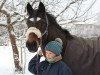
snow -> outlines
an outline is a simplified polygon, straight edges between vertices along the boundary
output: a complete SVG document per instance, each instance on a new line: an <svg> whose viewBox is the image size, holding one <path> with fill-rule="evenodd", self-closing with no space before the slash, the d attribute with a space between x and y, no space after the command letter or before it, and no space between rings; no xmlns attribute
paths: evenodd
<svg viewBox="0 0 100 75"><path fill-rule="evenodd" d="M23 63L22 67L23 65L25 69L25 73L23 74L18 74L14 73L14 67L15 69L13 59L13 54L11 46L0 46L0 75L34 75L32 74L28 71L27 65L28 67L28 63L30 60L34 55L33 53L28 52L27 48L26 50L25 48L26 51L24 51L25 55L24 53L25 57L23 57ZM24 60L25 59L27 60ZM26 64L26 65L25 66L25 64Z"/></svg>

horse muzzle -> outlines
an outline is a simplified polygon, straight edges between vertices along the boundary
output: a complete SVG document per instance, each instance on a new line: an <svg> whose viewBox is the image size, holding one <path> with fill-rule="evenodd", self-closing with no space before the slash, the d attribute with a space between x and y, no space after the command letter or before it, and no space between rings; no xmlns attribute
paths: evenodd
<svg viewBox="0 0 100 75"><path fill-rule="evenodd" d="M37 51L37 43L35 42L31 42L27 41L26 44L27 49L31 52L33 53Z"/></svg>
<svg viewBox="0 0 100 75"><path fill-rule="evenodd" d="M26 46L30 52L36 52L39 44L39 39L41 38L41 34L40 30L35 27L31 27L27 30L26 34L27 42L26 41Z"/></svg>

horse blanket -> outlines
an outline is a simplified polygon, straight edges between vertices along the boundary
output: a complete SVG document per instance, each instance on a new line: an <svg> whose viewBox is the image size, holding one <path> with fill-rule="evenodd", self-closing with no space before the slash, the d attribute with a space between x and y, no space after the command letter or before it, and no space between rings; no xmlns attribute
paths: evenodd
<svg viewBox="0 0 100 75"><path fill-rule="evenodd" d="M73 74L78 75L100 75L100 37L96 37L89 39L91 38L87 39L89 38L85 39L80 37L73 36L74 38L73 40L69 40L67 44L66 50L65 51L65 55L63 55L63 58L67 60L64 60L65 64L66 62L72 70Z"/></svg>

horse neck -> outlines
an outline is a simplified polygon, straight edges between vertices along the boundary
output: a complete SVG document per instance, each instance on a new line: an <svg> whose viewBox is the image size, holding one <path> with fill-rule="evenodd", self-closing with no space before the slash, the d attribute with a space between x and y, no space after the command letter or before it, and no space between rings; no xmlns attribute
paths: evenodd
<svg viewBox="0 0 100 75"><path fill-rule="evenodd" d="M62 28L54 26L50 26L52 27L49 27L48 34L48 41L55 40L55 38L60 38L63 42L63 48L64 46L63 50L64 50L67 44L66 34L63 32Z"/></svg>
<svg viewBox="0 0 100 75"><path fill-rule="evenodd" d="M50 26L48 29L48 32L49 38L57 38L66 39L66 35L63 31L62 28L54 26Z"/></svg>

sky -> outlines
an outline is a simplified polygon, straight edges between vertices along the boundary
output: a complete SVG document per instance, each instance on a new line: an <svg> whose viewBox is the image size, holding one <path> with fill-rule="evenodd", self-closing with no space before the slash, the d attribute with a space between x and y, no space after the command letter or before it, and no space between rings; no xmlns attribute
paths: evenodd
<svg viewBox="0 0 100 75"><path fill-rule="evenodd" d="M99 16L100 12L100 0L96 0L96 3L93 5L91 10L92 14L90 14L94 16L93 17L90 23L98 25L100 25L100 21L99 23L100 20L98 19L100 15Z"/></svg>
<svg viewBox="0 0 100 75"><path fill-rule="evenodd" d="M97 0L95 4L93 5L92 10L95 14L96 13L100 12L100 0Z"/></svg>

